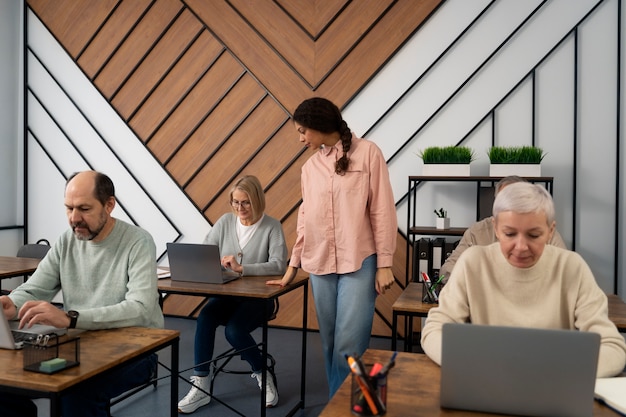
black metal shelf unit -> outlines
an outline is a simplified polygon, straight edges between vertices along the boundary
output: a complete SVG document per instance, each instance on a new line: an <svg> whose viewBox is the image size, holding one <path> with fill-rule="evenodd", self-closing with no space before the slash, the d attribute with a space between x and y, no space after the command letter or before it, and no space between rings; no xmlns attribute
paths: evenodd
<svg viewBox="0 0 626 417"><path fill-rule="evenodd" d="M408 176L408 204L407 213L406 284L413 280L412 273L413 268L410 268L412 255L411 250L416 239L416 236L422 235L443 236L462 236L466 228L464 227L455 227L448 229L438 229L434 227L422 226L416 225L417 191L421 183L430 182L472 182L476 184L476 221L487 216L480 214L490 213L493 200L493 192L496 183L504 177L478 176ZM533 183L543 183L550 194L553 195L553 177L525 177L526 180Z"/></svg>

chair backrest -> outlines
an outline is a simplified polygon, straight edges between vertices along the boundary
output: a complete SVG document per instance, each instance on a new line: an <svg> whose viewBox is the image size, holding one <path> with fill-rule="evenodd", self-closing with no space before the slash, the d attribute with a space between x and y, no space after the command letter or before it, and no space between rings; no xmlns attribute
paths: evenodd
<svg viewBox="0 0 626 417"><path fill-rule="evenodd" d="M40 239L34 244L26 244L19 248L17 253L17 257L25 257L30 258L43 259L51 247L47 239Z"/></svg>

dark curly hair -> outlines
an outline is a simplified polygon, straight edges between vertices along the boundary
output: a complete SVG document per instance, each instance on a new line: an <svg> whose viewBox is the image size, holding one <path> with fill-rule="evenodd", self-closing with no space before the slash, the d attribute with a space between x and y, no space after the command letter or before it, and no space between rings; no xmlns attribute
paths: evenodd
<svg viewBox="0 0 626 417"><path fill-rule="evenodd" d="M338 107L330 101L324 98L316 97L303 101L296 109L293 116L293 120L306 128L312 129L324 133L330 133L339 132L342 144L343 154L336 162L335 169L336 174L343 175L346 171L350 162L347 154L351 146L352 134L347 124L343 119L340 111Z"/></svg>

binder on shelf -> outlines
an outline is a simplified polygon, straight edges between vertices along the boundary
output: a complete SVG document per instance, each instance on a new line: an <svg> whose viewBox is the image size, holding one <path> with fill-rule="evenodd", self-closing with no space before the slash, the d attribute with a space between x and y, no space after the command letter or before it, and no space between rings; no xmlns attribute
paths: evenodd
<svg viewBox="0 0 626 417"><path fill-rule="evenodd" d="M432 280L435 281L439 278L439 271L444 261L444 252L445 238L440 237L432 240L431 243L431 257L429 267L429 275Z"/></svg>
<svg viewBox="0 0 626 417"><path fill-rule="evenodd" d="M429 266L430 252L430 239L426 238L420 238L414 242L413 251L414 258L413 267L413 277L412 281L418 282L422 282L421 273L428 273Z"/></svg>
<svg viewBox="0 0 626 417"><path fill-rule="evenodd" d="M445 243L444 244L444 251L442 264L444 263L458 245L460 240L461 239L451 240L446 239Z"/></svg>

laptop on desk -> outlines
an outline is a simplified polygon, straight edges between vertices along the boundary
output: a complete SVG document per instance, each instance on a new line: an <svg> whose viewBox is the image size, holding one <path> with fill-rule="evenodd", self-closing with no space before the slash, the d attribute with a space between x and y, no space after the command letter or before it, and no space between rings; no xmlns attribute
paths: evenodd
<svg viewBox="0 0 626 417"><path fill-rule="evenodd" d="M443 325L441 375L441 406L447 408L526 416L575 417L591 417L593 413L594 390L600 342L600 334L567 330L557 330L448 323Z"/></svg>
<svg viewBox="0 0 626 417"><path fill-rule="evenodd" d="M18 329L19 323L18 321L8 321L4 315L0 312L0 341L0 348L7 349L19 349L23 348L24 342L32 342L36 341L38 336L55 335L60 336L66 333L68 329L62 328L58 328L51 326L36 324L29 328Z"/></svg>
<svg viewBox="0 0 626 417"><path fill-rule="evenodd" d="M215 245L199 244L171 243L167 243L167 250L168 254L171 278L172 281L193 282L204 283L223 284L236 279L241 275L233 271L224 269L221 265L219 248Z"/></svg>

